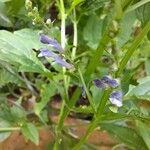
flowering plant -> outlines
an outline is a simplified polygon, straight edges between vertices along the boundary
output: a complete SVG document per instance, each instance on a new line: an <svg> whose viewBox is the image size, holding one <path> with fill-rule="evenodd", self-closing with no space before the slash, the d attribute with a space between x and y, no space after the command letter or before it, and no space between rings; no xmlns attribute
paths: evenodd
<svg viewBox="0 0 150 150"><path fill-rule="evenodd" d="M18 130L28 139L37 145L39 144L39 128L46 127L54 133L54 139L51 148L55 150L64 149L80 150L81 149L98 149L98 146L88 142L89 137L96 131L106 131L117 141L110 147L113 149L121 148L138 149L145 150L150 148L149 139L150 137L149 120L150 79L149 62L149 51L150 43L149 39L150 27L150 22L148 18L147 11L149 15L149 0L138 1L134 0L123 1L113 0L76 0L66 1L62 0L42 1L26 0L25 5L20 3L20 9L11 16L15 23L7 22L10 26L4 26L4 30L0 30L0 86L2 98L0 118L2 125L1 131L7 138L11 131ZM87 129L81 137L73 131L81 127L76 123L74 126L66 125L66 120L70 118L80 121ZM18 18L19 23L14 19L24 10L26 16ZM2 2L5 6L9 5L13 11L13 2ZM56 105L59 100L59 106ZM66 141L69 141L66 146Z"/></svg>

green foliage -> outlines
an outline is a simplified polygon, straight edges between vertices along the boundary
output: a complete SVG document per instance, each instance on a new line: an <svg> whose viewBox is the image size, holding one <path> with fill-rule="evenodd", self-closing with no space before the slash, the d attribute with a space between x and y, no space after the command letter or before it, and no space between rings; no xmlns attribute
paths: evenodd
<svg viewBox="0 0 150 150"><path fill-rule="evenodd" d="M38 31L34 31L30 29L22 29L24 30L17 31L13 33L6 31L0 31L0 53L1 51L0 59L9 63L16 66L18 69L18 71L32 72L36 72L46 74L46 73L50 75L50 71L47 70L42 64L36 56L35 52L32 50L34 49L38 50L39 49L41 45L39 44L38 37Z"/></svg>
<svg viewBox="0 0 150 150"><path fill-rule="evenodd" d="M83 37L85 41L86 41L88 46L93 49L96 49L98 47L99 41L102 35L103 29L103 22L98 16L94 14L94 15L89 16L89 17L83 31Z"/></svg>
<svg viewBox="0 0 150 150"><path fill-rule="evenodd" d="M9 132L5 131L2 131L3 127L4 128L10 127L10 124L8 122L1 120L0 123L0 130L1 128L0 135L0 142L4 141L6 139L10 136L11 132L7 131Z"/></svg>
<svg viewBox="0 0 150 150"><path fill-rule="evenodd" d="M150 83L150 78L148 75L147 77L139 80L138 83L140 83L136 86L131 87L130 91L127 93L127 97L130 96L135 96L140 99L150 100L150 87L149 89L150 85L149 87Z"/></svg>
<svg viewBox="0 0 150 150"><path fill-rule="evenodd" d="M106 123L108 124L103 124L99 126L103 128L101 129L107 130L111 135L115 136L125 144L126 144L132 149L138 149L140 148L142 150L146 150L147 148L144 142L141 137L137 134L135 130L126 126L114 124L112 123Z"/></svg>
<svg viewBox="0 0 150 150"><path fill-rule="evenodd" d="M30 123L27 123L23 125L21 129L22 132L25 137L25 138L30 140L37 145L39 144L39 134L37 129L34 124Z"/></svg>
<svg viewBox="0 0 150 150"><path fill-rule="evenodd" d="M43 109L50 100L51 97L54 96L55 92L56 94L56 85L53 83L48 84L46 85L45 83L42 87L41 92L41 101L37 103L36 104L34 110L37 115L40 115L41 110Z"/></svg>
<svg viewBox="0 0 150 150"><path fill-rule="evenodd" d="M137 123L137 127L139 131L139 133L145 142L146 146L147 144L148 149L150 149L150 137L149 139L150 135L150 130L149 126L148 126L145 124L139 121Z"/></svg>

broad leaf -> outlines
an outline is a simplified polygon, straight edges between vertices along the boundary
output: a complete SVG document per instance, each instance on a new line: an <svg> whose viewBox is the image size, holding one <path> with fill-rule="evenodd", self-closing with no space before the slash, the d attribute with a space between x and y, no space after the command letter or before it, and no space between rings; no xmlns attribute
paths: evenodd
<svg viewBox="0 0 150 150"><path fill-rule="evenodd" d="M0 60L2 60L14 65L18 68L19 71L32 72L43 73L51 75L50 71L47 70L39 60L36 55L36 53L32 50L34 49L38 49L42 47L42 46L39 41L38 35L38 31L37 31L30 29L23 29L19 31L17 31L13 33L3 30L0 31Z"/></svg>

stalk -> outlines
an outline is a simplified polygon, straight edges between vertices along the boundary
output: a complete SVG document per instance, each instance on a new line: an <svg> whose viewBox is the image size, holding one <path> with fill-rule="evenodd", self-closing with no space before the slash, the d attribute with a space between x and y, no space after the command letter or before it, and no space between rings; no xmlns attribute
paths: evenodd
<svg viewBox="0 0 150 150"><path fill-rule="evenodd" d="M73 42L73 46L74 46L72 50L72 60L74 60L75 59L77 46L78 41L77 30L77 26L76 13L75 8L73 12L74 17L73 24L74 33Z"/></svg>
<svg viewBox="0 0 150 150"><path fill-rule="evenodd" d="M75 146L72 150L79 150L81 147L86 141L91 134L97 126L97 125L99 122L101 118L101 114L102 115L105 108L105 106L109 97L109 95L111 91L109 88L108 90L104 91L104 93L101 99L101 101L98 107L98 110L89 126L85 134Z"/></svg>
<svg viewBox="0 0 150 150"><path fill-rule="evenodd" d="M61 45L63 49L65 49L66 39L65 31L66 33L65 26L65 22L66 16L65 11L64 2L65 1L61 0L58 2L57 0L57 4L58 3L61 16ZM55 130L56 136L56 140L54 145L53 150L59 150L59 146L61 142L61 129L64 123L64 119L65 119L63 116L64 109L65 107L65 103L64 101L67 101L65 100L63 100L63 102L63 104L62 104L60 113L59 118L58 125L56 127L56 132ZM64 83L65 93L65 97L68 101L68 89L67 78L65 74L66 70L67 69L63 68L63 75Z"/></svg>
<svg viewBox="0 0 150 150"><path fill-rule="evenodd" d="M8 132L20 130L20 127L9 127L5 128L0 128L0 132Z"/></svg>
<svg viewBox="0 0 150 150"><path fill-rule="evenodd" d="M55 135L57 136L56 142L54 147L56 147L53 149L58 149L59 141L61 140L58 140L61 133L61 129L62 130L65 118L67 117L70 111L70 109L68 109L73 107L75 103L77 98L78 98L80 94L80 90L81 89L77 88L72 97L68 104L69 108L67 107L66 106L64 102L63 105L62 104L60 115L58 124L56 129L56 133L59 134L59 135ZM65 18L66 18L64 5L63 0L60 0L60 4L61 20L61 44L64 49L65 47L65 40L66 42L65 33ZM74 47L72 51L72 60L74 60L76 54L77 40L77 28L76 13L74 8L74 20L73 24L74 28L74 32L73 43ZM68 94L68 84L70 80L70 79L65 76L65 74L66 70L64 69L63 68L64 82L64 83L66 95L67 100L69 99Z"/></svg>

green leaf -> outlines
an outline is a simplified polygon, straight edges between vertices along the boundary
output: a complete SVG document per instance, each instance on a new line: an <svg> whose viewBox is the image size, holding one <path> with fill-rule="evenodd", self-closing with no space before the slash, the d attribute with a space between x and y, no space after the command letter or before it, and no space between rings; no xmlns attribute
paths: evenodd
<svg viewBox="0 0 150 150"><path fill-rule="evenodd" d="M142 138L137 134L135 130L128 127L115 124L109 122L109 123L100 124L102 125L100 127L105 130L106 130L114 137L116 137L122 142L131 148L134 149L147 150L147 148Z"/></svg>
<svg viewBox="0 0 150 150"><path fill-rule="evenodd" d="M86 42L87 40L87 44L90 48L95 49L97 48L101 37L102 36L103 24L102 20L97 16L94 14L95 15L91 15L88 20L83 30L83 37Z"/></svg>
<svg viewBox="0 0 150 150"><path fill-rule="evenodd" d="M82 2L86 0L73 0L72 4L71 4L70 8L67 13L68 16L74 8Z"/></svg>
<svg viewBox="0 0 150 150"><path fill-rule="evenodd" d="M149 150L150 148L150 127L149 127L145 124L139 121L137 121L137 127L141 136L145 142L148 148Z"/></svg>
<svg viewBox="0 0 150 150"><path fill-rule="evenodd" d="M5 132L1 131L0 134L0 142L4 141L6 139L10 136L11 132ZM0 121L0 128L5 128L10 127L9 123L5 121L1 120Z"/></svg>
<svg viewBox="0 0 150 150"><path fill-rule="evenodd" d="M0 12L0 26L8 27L12 27L13 25L9 18L4 14Z"/></svg>
<svg viewBox="0 0 150 150"><path fill-rule="evenodd" d="M34 108L35 113L38 115L39 115L41 111L46 105L50 100L51 97L54 96L55 92L56 94L56 85L53 83L49 83L51 84L44 84L42 89L41 92L41 101L37 103L36 104Z"/></svg>
<svg viewBox="0 0 150 150"><path fill-rule="evenodd" d="M150 100L150 76L148 77L146 77L142 79L138 80L139 84L139 85L132 87L132 88L126 95L126 97L135 96L140 99Z"/></svg>
<svg viewBox="0 0 150 150"><path fill-rule="evenodd" d="M22 84L22 81L20 80L18 75L14 73L10 72L7 70L3 68L2 70L0 67L0 87L4 86L6 84L10 83L14 83L20 85Z"/></svg>
<svg viewBox="0 0 150 150"><path fill-rule="evenodd" d="M82 6L83 7L81 7L84 12L92 13L98 9L104 6L105 2L108 2L110 0L86 0Z"/></svg>
<svg viewBox="0 0 150 150"><path fill-rule="evenodd" d="M150 9L150 2L147 3L143 5L137 9L136 10L136 14L139 20L144 24L146 24L150 19L149 11Z"/></svg>
<svg viewBox="0 0 150 150"><path fill-rule="evenodd" d="M34 49L38 49L42 46L39 41L38 32L37 30L27 29L23 29L13 33L3 30L0 31L0 51L1 55L0 56L0 60L6 61L7 62L17 67L18 69L18 71L35 72L40 73L47 74L51 75L50 71L46 69L43 65L39 60L36 55L36 53L32 50Z"/></svg>
<svg viewBox="0 0 150 150"><path fill-rule="evenodd" d="M96 109L101 101L101 99L103 92L103 91L95 86L93 86L90 88L91 94L92 92L92 96Z"/></svg>
<svg viewBox="0 0 150 150"><path fill-rule="evenodd" d="M119 47L123 46L126 42L130 40L131 36L131 35L133 32L133 26L136 19L136 17L135 12L131 12L127 14L122 18L122 19L120 27L120 31L118 35L118 39L117 43Z"/></svg>
<svg viewBox="0 0 150 150"><path fill-rule="evenodd" d="M39 134L37 129L34 124L30 123L26 123L28 124L24 124L21 128L21 130L26 139L29 139L30 140L37 145L39 144Z"/></svg>

